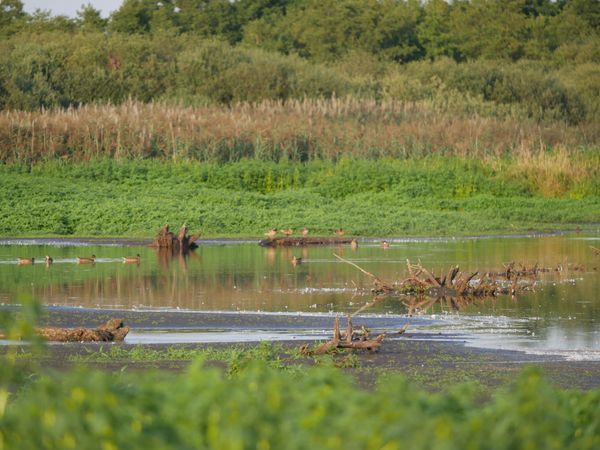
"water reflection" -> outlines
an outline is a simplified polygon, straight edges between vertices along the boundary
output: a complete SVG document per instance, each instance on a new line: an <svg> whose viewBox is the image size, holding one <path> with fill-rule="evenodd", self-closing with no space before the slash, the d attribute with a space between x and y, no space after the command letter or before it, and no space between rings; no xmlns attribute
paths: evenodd
<svg viewBox="0 0 600 450"><path fill-rule="evenodd" d="M589 336L598 331L600 318L600 287L598 271L600 260L589 248L600 241L599 237L574 235L531 238L458 239L426 241L389 240L389 248L382 248L381 240L361 241L357 247L263 248L255 244L205 245L188 254L171 253L145 247L68 246L30 245L0 245L0 302L14 301L19 292L27 291L47 305L80 306L94 308L159 309L163 308L208 311L289 311L305 312L322 311L355 312L372 302L371 279L333 256L334 251L387 281L401 280L405 277L406 259L416 260L437 273L446 273L451 266L458 264L463 272L501 270L504 264L514 260L546 267L576 263L586 267L582 272L567 271L547 273L533 291L512 299L508 296L470 301L446 297L435 299L402 298L374 302L365 312L374 313L458 315L468 320L477 316L507 317L536 323L536 336L565 336L563 342L582 342L579 333ZM95 265L76 265L77 254L94 254L98 257ZM40 259L41 264L18 266L17 258L24 255ZM141 254L139 264L122 264L123 255ZM53 265L45 266L42 260L46 254L53 257ZM302 264L291 264L294 257L301 258Z"/></svg>

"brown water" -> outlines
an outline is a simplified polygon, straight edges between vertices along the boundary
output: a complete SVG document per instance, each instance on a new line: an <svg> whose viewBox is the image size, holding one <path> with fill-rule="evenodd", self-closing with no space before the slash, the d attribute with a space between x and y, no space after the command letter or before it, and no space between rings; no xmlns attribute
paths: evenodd
<svg viewBox="0 0 600 450"><path fill-rule="evenodd" d="M395 317L410 322L413 330L425 333L433 332L496 348L514 348L537 352L550 351L576 357L594 357L600 346L600 256L595 256L589 246L600 247L600 234L444 239L390 239L390 249L383 249L378 240L362 240L355 251L350 246L270 249L259 247L256 242L203 242L198 250L187 257L166 255L144 246L100 245L96 242L37 240L0 240L0 303L18 303L20 293L30 293L44 304L57 308L74 307L101 309L213 312L254 312L282 314L327 314L354 312L372 299L370 278L334 257L334 252L354 262L388 282L405 279L406 260L417 261L437 273L457 264L464 272L501 270L504 262L515 261L547 267L578 265L586 269L575 271L565 270L543 274L538 281L534 291L525 293L515 299L507 296L478 301L469 305L458 305L453 301L437 302L424 310L414 311L407 308L408 300L386 300L364 312L370 317ZM76 265L76 256L97 255L97 263L93 265ZM16 262L18 256L34 257L40 261L32 266L18 266ZM122 264L121 256L141 254L141 264ZM55 259L49 268L42 263L46 253ZM302 257L302 264L294 266L290 263L293 256Z"/></svg>

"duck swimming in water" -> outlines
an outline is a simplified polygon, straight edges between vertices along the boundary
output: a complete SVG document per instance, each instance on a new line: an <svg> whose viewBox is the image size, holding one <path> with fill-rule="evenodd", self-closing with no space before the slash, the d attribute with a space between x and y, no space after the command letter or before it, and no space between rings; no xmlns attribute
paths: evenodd
<svg viewBox="0 0 600 450"><path fill-rule="evenodd" d="M77 257L77 263L80 264L95 264L96 260L96 256L94 255L90 256L92 257Z"/></svg>
<svg viewBox="0 0 600 450"><path fill-rule="evenodd" d="M141 257L139 253L135 256L126 256L122 257L123 261L123 263L134 263L139 264L141 260Z"/></svg>

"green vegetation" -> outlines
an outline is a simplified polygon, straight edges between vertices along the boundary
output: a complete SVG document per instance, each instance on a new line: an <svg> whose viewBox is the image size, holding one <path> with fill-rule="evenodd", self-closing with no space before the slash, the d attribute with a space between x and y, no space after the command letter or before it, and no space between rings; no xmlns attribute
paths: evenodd
<svg viewBox="0 0 600 450"><path fill-rule="evenodd" d="M597 412L600 392L563 391L549 386L536 371L527 371L512 388L495 394L486 404L468 386L457 386L442 394L424 393L400 377L388 379L374 392L359 391L340 371L330 368L313 368L294 375L253 363L230 378L224 378L218 370L207 369L197 362L185 373L176 375L159 372L129 375L125 371L115 375L82 369L66 374L43 374L26 389L10 399L0 411L0 444L5 448L36 449L95 448L236 448L400 448L406 445L416 449L425 448L562 448L593 449L599 445L600 425Z"/></svg>
<svg viewBox="0 0 600 450"><path fill-rule="evenodd" d="M207 361L221 361L227 364L229 374L235 374L251 364L260 362L264 366L278 369L293 370L294 366L284 363L284 348L280 345L274 345L266 341L259 345L250 347L233 346L220 349L214 347L200 348L187 348L179 346L172 346L165 349L154 349L143 346L136 346L130 349L125 349L120 346L111 346L106 352L102 347L97 351L72 355L69 360L76 363L115 361L151 362L162 361L189 361L201 359ZM299 355L285 355L289 362Z"/></svg>
<svg viewBox="0 0 600 450"><path fill-rule="evenodd" d="M92 6L83 6L75 20L42 12L25 14L20 0L0 4L0 215L0 235L103 235L146 236L165 222L186 222L210 236L258 236L271 227L309 228L327 234L341 226L356 235L485 233L495 231L549 230L598 222L600 115L600 4L593 0L428 1L406 0L195 0L175 1L128 0L106 20Z"/></svg>
<svg viewBox="0 0 600 450"><path fill-rule="evenodd" d="M465 108L476 109L484 115L515 114L540 120L557 119L575 123L599 121L600 7L596 0L512 0L499 3L495 0L428 1L406 0L192 0L178 1L128 0L106 21L90 6L84 7L75 20L43 13L24 14L20 0L10 0L0 4L0 108L32 110L109 102L116 105L128 99L195 105L249 101L343 97L403 100L429 100L437 96L452 97Z"/></svg>
<svg viewBox="0 0 600 450"><path fill-rule="evenodd" d="M271 227L311 228L313 234L329 234L341 226L354 235L431 234L460 234L478 232L564 229L579 224L598 222L600 178L585 177L581 182L565 177L556 198L543 197L540 192L549 180L527 172L496 171L484 165L459 159L442 157L403 161L343 160L336 164L323 162L303 163L270 163L247 161L222 165L189 162L165 163L151 161L117 162L109 160L79 164L52 163L40 164L33 167L14 165L0 167L0 210L4 217L0 224L0 235L101 235L150 237L165 221L174 224L187 222L191 229L200 230L206 236L258 236ZM591 152L583 158L593 162L598 156Z"/></svg>

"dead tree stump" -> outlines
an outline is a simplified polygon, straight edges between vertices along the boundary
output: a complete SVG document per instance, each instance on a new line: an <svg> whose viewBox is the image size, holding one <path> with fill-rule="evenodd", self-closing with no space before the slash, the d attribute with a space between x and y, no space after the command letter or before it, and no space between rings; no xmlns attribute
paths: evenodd
<svg viewBox="0 0 600 450"><path fill-rule="evenodd" d="M187 234L188 230L188 226L184 223L176 235L169 230L169 223L160 229L154 240L149 246L161 249L168 249L175 253L175 252L182 253L186 253L198 247L198 246L195 242L199 237L199 235L192 235L190 236Z"/></svg>

